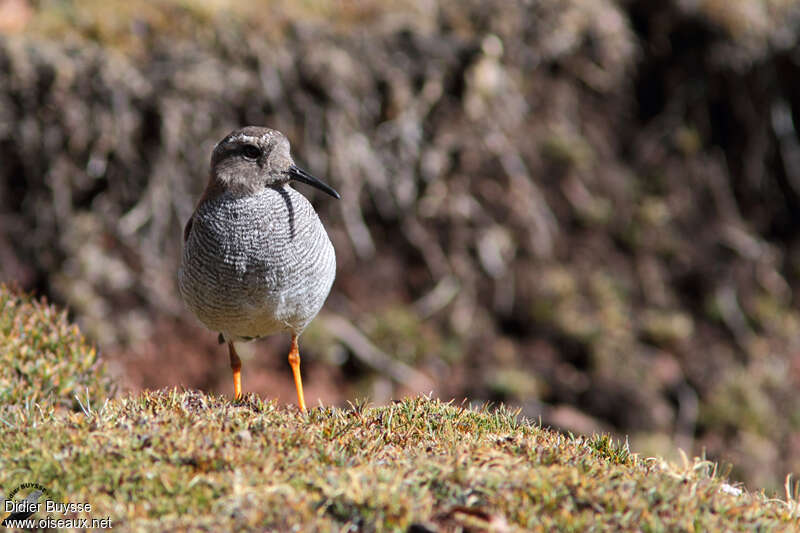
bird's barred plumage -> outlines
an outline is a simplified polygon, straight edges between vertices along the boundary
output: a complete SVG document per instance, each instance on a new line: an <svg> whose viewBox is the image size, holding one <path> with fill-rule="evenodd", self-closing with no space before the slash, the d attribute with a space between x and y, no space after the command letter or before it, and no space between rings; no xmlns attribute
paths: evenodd
<svg viewBox="0 0 800 533"><path fill-rule="evenodd" d="M292 341L288 359L292 369L301 410L305 410L298 343L298 337L318 313L327 297L335 277L336 264L334 249L320 220L310 203L288 184L292 180L306 183L336 198L340 195L331 187L294 164L288 139L276 130L250 126L233 132L219 142L212 153L210 177L204 193L184 229L184 246L178 277L180 293L189 308L205 326L220 333L220 341L227 341L236 398L242 398L241 361L234 347L234 341L251 339L283 332L291 333Z"/></svg>
<svg viewBox="0 0 800 533"><path fill-rule="evenodd" d="M184 250L179 277L180 291L187 305L204 325L223 334L227 340L236 340L265 336L286 331L298 334L303 331L320 310L334 281L336 265L334 249L318 216L305 197L288 184L264 188L253 194L238 196L227 192L200 205L193 217Z"/></svg>

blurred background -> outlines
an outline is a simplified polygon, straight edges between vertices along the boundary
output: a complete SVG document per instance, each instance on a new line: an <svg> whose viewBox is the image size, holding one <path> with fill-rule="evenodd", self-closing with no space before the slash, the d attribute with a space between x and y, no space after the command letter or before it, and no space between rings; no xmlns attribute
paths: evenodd
<svg viewBox="0 0 800 533"><path fill-rule="evenodd" d="M122 391L180 385L231 394L227 350L184 309L175 286L183 229L207 180L210 153L217 139L245 124L265 125L287 133L298 163L340 190L341 202L299 184L318 209L338 252L338 277L325 309L303 337L303 370L308 403L342 404L364 396L377 403L421 392L473 402L505 402L554 428L581 433L608 432L629 440L635 453L676 457L678 448L733 466L731 476L753 489L781 487L786 473L800 473L800 238L800 46L800 7L795 0L635 0L293 1L237 2L230 0L0 0L0 278L63 305L104 356ZM244 389L288 404L296 401L286 357L288 337L241 345Z"/></svg>

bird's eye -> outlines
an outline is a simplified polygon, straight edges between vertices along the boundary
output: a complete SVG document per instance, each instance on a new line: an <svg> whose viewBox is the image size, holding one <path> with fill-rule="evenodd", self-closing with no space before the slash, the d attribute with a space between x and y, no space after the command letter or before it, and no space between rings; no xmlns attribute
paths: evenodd
<svg viewBox="0 0 800 533"><path fill-rule="evenodd" d="M244 157L251 160L255 160L259 158L261 154L261 150L257 147L253 145L249 144L242 147L242 153Z"/></svg>

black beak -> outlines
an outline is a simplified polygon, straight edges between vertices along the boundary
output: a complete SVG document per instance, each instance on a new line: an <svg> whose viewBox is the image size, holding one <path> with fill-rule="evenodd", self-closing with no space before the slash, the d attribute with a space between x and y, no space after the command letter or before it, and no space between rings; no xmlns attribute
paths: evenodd
<svg viewBox="0 0 800 533"><path fill-rule="evenodd" d="M314 176L295 165L291 165L289 168L288 173L291 179L305 183L314 187L328 194L337 199L341 198L338 192L331 187Z"/></svg>

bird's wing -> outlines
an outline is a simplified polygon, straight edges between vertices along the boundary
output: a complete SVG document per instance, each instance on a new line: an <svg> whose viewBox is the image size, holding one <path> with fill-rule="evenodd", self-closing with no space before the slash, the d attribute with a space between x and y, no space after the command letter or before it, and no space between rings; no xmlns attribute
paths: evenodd
<svg viewBox="0 0 800 533"><path fill-rule="evenodd" d="M187 222L184 229L183 236L184 241L185 243L188 239L193 223L193 215L192 215Z"/></svg>

